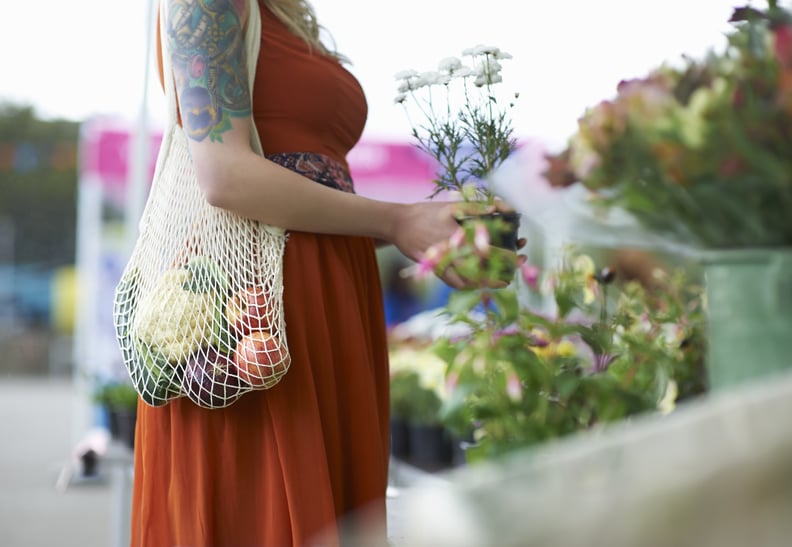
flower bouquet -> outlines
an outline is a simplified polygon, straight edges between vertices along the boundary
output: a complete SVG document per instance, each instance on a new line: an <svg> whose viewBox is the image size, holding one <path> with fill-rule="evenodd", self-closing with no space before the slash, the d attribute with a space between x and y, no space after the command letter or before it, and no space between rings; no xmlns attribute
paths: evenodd
<svg viewBox="0 0 792 547"><path fill-rule="evenodd" d="M686 57L679 66L661 65L644 77L619 82L616 95L588 109L579 120L579 127L564 151L550 158L549 177L553 185L583 184L592 194L592 203L598 207L618 207L633 215L644 226L679 243L707 248L783 247L792 244L792 217L788 215L792 202L792 17L772 0L764 11L747 6L735 9L730 21L734 26L723 51L711 51L701 59Z"/></svg>
<svg viewBox="0 0 792 547"><path fill-rule="evenodd" d="M396 103L402 105L412 126L412 134L418 147L433 158L438 166L431 199L445 193L463 201L464 205L460 212L459 220L462 225L472 221L486 224L494 247L516 250L519 215L513 211L505 210L502 202L496 207L497 198L487 183L487 176L501 164L517 147L508 110L515 105L510 97L505 109L496 87L502 80L500 61L511 58L510 54L490 46L478 46L464 51L461 56L471 58L472 66L466 66L459 58L449 57L439 62L437 71L421 72L407 70L397 73L398 89ZM472 235L472 222L467 234Z"/></svg>

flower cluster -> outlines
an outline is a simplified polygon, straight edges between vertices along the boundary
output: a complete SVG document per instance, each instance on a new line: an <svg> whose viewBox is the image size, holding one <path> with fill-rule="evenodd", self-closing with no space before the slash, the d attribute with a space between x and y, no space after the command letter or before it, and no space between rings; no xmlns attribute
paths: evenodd
<svg viewBox="0 0 792 547"><path fill-rule="evenodd" d="M494 197L484 182L486 176L505 160L516 148L511 119L506 109L501 108L495 88L502 80L500 60L510 59L511 55L496 47L479 46L463 51L462 56L471 58L472 66L467 66L458 58L452 57L441 60L436 71L422 72L408 70L397 73L398 93L395 101L403 106L412 126L412 134L418 147L429 154L439 165L435 181L435 190L430 197L434 197L442 192L454 192L471 201L490 200ZM421 116L421 121L414 121L414 114ZM514 103L510 101L507 106L512 107Z"/></svg>
<svg viewBox="0 0 792 547"><path fill-rule="evenodd" d="M792 242L792 224L787 213L792 205L792 77L792 16L771 0L765 10L744 7L735 9L730 21L734 25L723 51L711 51L701 59L683 58L680 65L663 64L644 77L619 82L615 97L593 106L579 119L579 128L564 151L550 159L549 177L555 186L579 182L592 191L596 202L606 207L617 206L629 212L650 229L682 241L708 247L744 247L788 245Z"/></svg>
<svg viewBox="0 0 792 547"><path fill-rule="evenodd" d="M523 262L518 253L497 245L497 238L509 230L507 225L501 218L495 218L488 223L474 219L461 223L448 240L429 247L410 271L417 279L433 278L435 274L442 272L453 265L454 270L464 278L476 283L484 285L494 282L510 284L513 280L516 266Z"/></svg>
<svg viewBox="0 0 792 547"><path fill-rule="evenodd" d="M554 313L536 313L520 302L516 288L454 293L446 310L451 319L469 326L469 335L438 339L432 348L447 364L446 385L442 415L446 425L462 438L472 435L476 443L469 460L482 459L645 412L668 412L676 401L705 391L702 306L700 288L687 282L685 272L670 273L657 269L652 290L635 281L623 282L611 268L597 268L590 256L570 251L560 267L543 272L527 263L520 266L518 279L528 288L554 297Z"/></svg>

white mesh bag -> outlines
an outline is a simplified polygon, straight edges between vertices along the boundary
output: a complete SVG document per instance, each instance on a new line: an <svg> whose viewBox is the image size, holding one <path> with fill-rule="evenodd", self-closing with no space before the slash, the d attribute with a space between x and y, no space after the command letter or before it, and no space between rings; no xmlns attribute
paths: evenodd
<svg viewBox="0 0 792 547"><path fill-rule="evenodd" d="M187 138L177 121L177 107L169 56L166 52L163 56L168 117L149 196L141 218L138 238L114 294L114 322L121 353L132 382L144 402L157 407L184 395L203 408L223 408L251 390L268 389L278 383L290 366L283 311L282 259L286 238L285 231L209 205L200 191L188 149ZM251 14L245 36L251 87L260 43L260 22L257 2L250 2ZM260 155L262 148L251 116L251 143Z"/></svg>

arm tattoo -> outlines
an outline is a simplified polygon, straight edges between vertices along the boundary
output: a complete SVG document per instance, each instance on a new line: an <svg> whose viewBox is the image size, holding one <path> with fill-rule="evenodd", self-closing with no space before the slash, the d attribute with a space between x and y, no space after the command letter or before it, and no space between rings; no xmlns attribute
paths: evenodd
<svg viewBox="0 0 792 547"><path fill-rule="evenodd" d="M249 117L251 112L251 100L249 92L244 37L241 21L245 3L238 0L171 0L168 7L167 22L167 35L176 86L178 90L182 123L187 135L198 142L209 136L210 140L222 142L222 133L231 129L230 117Z"/></svg>

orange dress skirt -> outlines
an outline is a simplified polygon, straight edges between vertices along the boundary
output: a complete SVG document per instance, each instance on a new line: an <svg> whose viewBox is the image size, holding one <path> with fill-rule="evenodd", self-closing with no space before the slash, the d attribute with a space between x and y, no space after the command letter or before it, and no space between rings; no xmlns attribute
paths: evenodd
<svg viewBox="0 0 792 547"><path fill-rule="evenodd" d="M385 542L385 501L389 448L389 383L386 332L379 273L374 244L371 239L291 232L287 241L284 262L284 306L292 366L281 382L270 390L248 393L226 409L204 410L182 397L159 409L139 404L135 449L131 543L132 547L324 547L344 545L347 530L355 535L361 525L374 534L366 540L366 547ZM356 80L335 60L311 52L262 5L262 42L253 99L257 125L265 151L290 157L293 152L312 152L327 160L333 174L346 168L345 155L359 139L366 117L366 101Z"/></svg>

